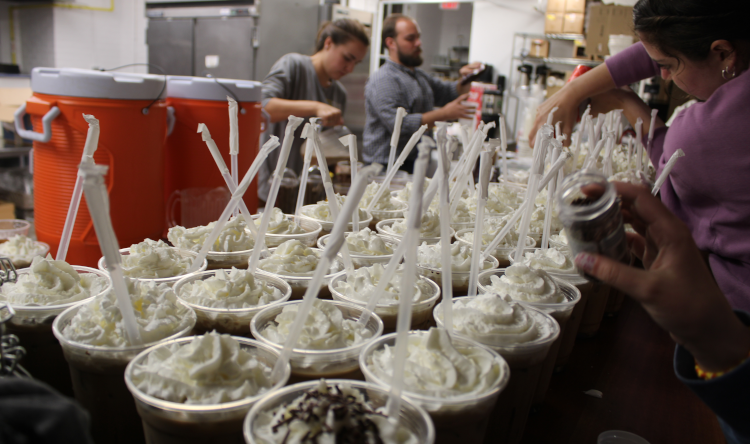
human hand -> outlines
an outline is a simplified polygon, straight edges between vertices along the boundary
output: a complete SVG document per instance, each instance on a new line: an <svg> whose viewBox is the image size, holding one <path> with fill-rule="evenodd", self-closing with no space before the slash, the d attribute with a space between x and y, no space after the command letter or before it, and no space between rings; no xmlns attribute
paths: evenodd
<svg viewBox="0 0 750 444"><path fill-rule="evenodd" d="M716 284L697 247L688 228L644 187L630 184L616 183L616 188L622 199L622 211L624 220L635 228L639 235L628 235L628 243L633 253L642 259L645 270L636 269L602 256L588 253L579 253L575 259L576 264L588 274L628 294L641 304L655 321L672 335L676 342L688 349L702 368L707 371L720 371L731 367L747 356L750 346L750 329L744 326L735 315L723 294Z"/></svg>
<svg viewBox="0 0 750 444"><path fill-rule="evenodd" d="M462 118L472 119L476 111L476 107L464 105L463 102L465 102L469 95L467 94L461 94L458 98L447 104L440 109L441 113L441 117L440 120L445 120L447 121Z"/></svg>
<svg viewBox="0 0 750 444"><path fill-rule="evenodd" d="M471 74L474 70L478 69L482 66L482 62L474 62L472 63L464 66L459 69L459 73L461 77Z"/></svg>
<svg viewBox="0 0 750 444"><path fill-rule="evenodd" d="M345 124L344 123L343 118L341 110L337 108L324 103L319 103L316 110L316 117L320 118L320 123L325 127L331 127Z"/></svg>
<svg viewBox="0 0 750 444"><path fill-rule="evenodd" d="M555 111L552 123L562 122L561 127L562 132L567 135L564 145L569 147L572 136L572 131L579 117L578 112L580 101L571 94L568 85L566 86L546 100L538 107L535 121L532 129L529 135L529 144L533 147L538 130L546 123L550 112L556 107L559 108Z"/></svg>

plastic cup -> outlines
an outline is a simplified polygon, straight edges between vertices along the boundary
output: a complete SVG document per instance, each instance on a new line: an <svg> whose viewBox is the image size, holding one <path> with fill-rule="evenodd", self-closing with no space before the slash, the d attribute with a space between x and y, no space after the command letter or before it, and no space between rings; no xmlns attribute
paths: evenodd
<svg viewBox="0 0 750 444"><path fill-rule="evenodd" d="M496 403L499 395L507 385L510 378L510 369L504 359L495 351L474 341L454 335L452 339L453 345L459 351L470 348L479 348L491 358L499 367L497 378L493 383L491 389L481 394L466 394L455 396L438 397L410 391L406 386L404 390L404 396L426 410L432 419L436 429L436 443L454 443L459 442L478 443L483 441L491 411ZM367 381L388 389L391 384L374 373L371 367L373 353L383 349L385 345L395 347L396 333L392 333L384 336L368 344L362 351L359 358L360 365ZM422 335L428 333L423 331L411 331L410 335Z"/></svg>
<svg viewBox="0 0 750 444"><path fill-rule="evenodd" d="M498 268L506 268L511 265L507 256L515 251L515 246L507 247L499 246L491 255L498 260ZM470 232L473 234L475 228L471 227L472 228L463 229L457 232L455 236L457 241L464 245L471 247L473 246L473 241L470 241L465 238L466 234ZM523 251L533 251L533 249L536 245L536 242L532 236L527 236L526 248L529 249ZM489 243L483 243L483 249Z"/></svg>
<svg viewBox="0 0 750 444"><path fill-rule="evenodd" d="M327 203L323 204L304 205L301 210L301 219L310 219L320 223L322 229L319 236L329 234L332 230L334 222L317 219L314 215L314 211L318 205L329 205ZM360 209L360 219L359 223L360 227L369 226L373 218L372 214L366 210ZM344 231L353 231L352 223L348 221L347 227Z"/></svg>
<svg viewBox="0 0 750 444"><path fill-rule="evenodd" d="M128 365L125 371L125 383L135 401L135 405L142 420L146 441L150 444L173 444L177 443L192 444L202 444L215 442L226 443L244 443L242 425L245 417L251 407L268 394L278 390L286 384L291 370L287 366L281 376L267 392L241 400L218 404L187 404L167 401L149 395L138 389L132 381L134 366L144 362L150 354L172 344L186 344L191 342L195 337L187 337L163 342L138 354ZM239 337L235 337L241 348L247 351L272 369L280 355L278 351L257 341Z"/></svg>
<svg viewBox="0 0 750 444"><path fill-rule="evenodd" d="M574 311L581 301L581 293L578 288L567 282L554 277L551 277L558 289L565 297L565 302L547 304L519 301L523 304L532 307L550 315L556 320L560 327L560 334L552 345L543 365L533 402L535 405L543 402L557 364L558 356L565 336L572 327L569 325ZM478 278L478 286L480 293L495 292L489 288L492 275L500 277L505 274L505 269L500 270L492 270L480 274ZM575 332L571 337L575 339Z"/></svg>
<svg viewBox="0 0 750 444"><path fill-rule="evenodd" d="M24 220L14 219L2 219L0 222L0 239L8 239L14 236L19 235L28 235L29 230L31 225L28 221Z"/></svg>
<svg viewBox="0 0 750 444"><path fill-rule="evenodd" d="M492 349L505 359L510 368L511 376L507 386L500 394L494 406L484 440L487 443L520 443L537 388L541 372L554 342L560 337L560 327L552 316L528 305L520 304L525 306L529 315L534 317L537 324L545 326L545 334L533 341L509 345L501 343L504 335L485 335L481 337L468 337ZM439 327L443 328L442 303L435 308L434 317ZM453 303L473 299L473 297L455 298ZM462 333L454 330L455 335L462 337Z"/></svg>
<svg viewBox="0 0 750 444"><path fill-rule="evenodd" d="M249 323L255 315L267 306L288 301L292 293L290 285L280 278L271 274L256 270L255 279L264 281L281 291L283 296L270 304L246 308L239 308L233 309L227 308L211 307L195 304L183 299L181 291L185 284L210 278L215 275L215 271L206 271L180 279L174 286L174 292L180 300L195 311L197 320L194 330L195 334L202 334L213 331L236 336L252 337L250 330Z"/></svg>
<svg viewBox="0 0 750 444"><path fill-rule="evenodd" d="M70 370L75 396L78 401L91 415L91 432L95 442L118 444L145 443L142 421L136 410L132 397L125 384L124 374L127 364L142 351L161 342L186 336L190 334L196 322L196 314L191 310L187 310L190 321L187 327L162 340L137 346L117 347L95 346L71 341L64 337L62 332L83 304L79 304L67 309L56 318L53 324L53 331L61 345Z"/></svg>
<svg viewBox="0 0 750 444"><path fill-rule="evenodd" d="M408 203L405 203L399 200L393 200L392 198L391 202L396 208L392 210L383 210L373 209L369 210L373 217L372 221L370 222L369 226L371 230L376 230L377 223L381 221L393 219L397 219L404 218L404 214L408 211Z"/></svg>
<svg viewBox="0 0 750 444"><path fill-rule="evenodd" d="M171 287L178 281L184 277L192 275L190 274L182 274L177 276L161 278L139 278L128 276L129 278L140 281L149 282L153 282L157 284L166 284ZM173 247L168 247L178 251L181 256L193 259L197 257L198 253ZM102 255L98 263L98 268L106 273L107 271L105 259ZM207 270L208 262L205 258L203 263L199 269L195 273ZM121 256L128 256L130 253L129 248L119 249Z"/></svg>
<svg viewBox="0 0 750 444"><path fill-rule="evenodd" d="M422 296L421 300L412 304L411 330L426 330L433 326L432 309L438 301L441 294L440 287L433 281L423 277L419 277L421 282L430 289L431 293ZM399 307L398 301L386 304L377 304L374 311L381 319L384 325L384 334L392 333L396 331L397 319ZM367 301L353 298L342 293L337 290L338 283L346 280L346 274L341 274L332 279L329 288L335 301L340 301L360 306L364 308L367 304Z"/></svg>
<svg viewBox="0 0 750 444"><path fill-rule="evenodd" d="M265 243L267 248L274 248L289 240L298 240L304 245L310 247L314 246L322 230L322 226L320 222L310 218L300 217L297 220L293 214L284 214L285 217L296 222L306 233L294 234L279 234L265 233ZM263 214L257 214L252 216L253 220L259 219ZM247 258L244 265L247 267Z"/></svg>
<svg viewBox="0 0 750 444"><path fill-rule="evenodd" d="M5 324L7 333L16 335L19 339L26 352L20 363L35 378L48 384L66 396L73 396L70 372L60 344L53 333L52 325L55 318L67 309L79 303L88 301L108 290L111 286L108 274L92 268L81 266L71 266L80 274L93 274L107 279L107 284L101 292L92 295L88 298L66 304L39 306L29 306L9 304L15 312L14 317ZM18 271L19 277L31 271L26 269Z"/></svg>
<svg viewBox="0 0 750 444"><path fill-rule="evenodd" d="M395 239L399 244L403 239L404 234L399 234L392 231L391 227L395 222L399 221L403 221L405 219L392 219L388 220L384 220L377 223L376 228L377 232L382 235L388 237ZM435 237L419 237L419 244L425 243L429 245L433 245L439 243L442 237L439 236ZM455 236L455 230L451 229L451 237Z"/></svg>
<svg viewBox="0 0 750 444"><path fill-rule="evenodd" d="M290 360L292 374L290 378L290 383L312 380L323 378L364 379L359 364L358 358L361 350L367 345L378 339L383 333L383 324L379 316L375 315L370 318L365 326L372 334L371 338L361 343L344 348L328 350L311 350L294 348ZM273 342L266 338L262 333L265 329L282 311L285 306L297 304L301 304L301 301L293 301L280 304L275 304L264 309L253 318L250 324L253 337L265 343L278 350L282 349L284 345ZM334 305L342 312L344 320L350 320L357 321L364 310L361 306L335 301L325 301Z"/></svg>
<svg viewBox="0 0 750 444"><path fill-rule="evenodd" d="M385 265L389 263L393 255L394 254L374 255L367 255L353 252L351 249L349 253L355 268L367 267L379 263L385 266ZM380 236L384 243L394 251L397 249L398 245L394 239L386 236ZM330 234L321 237L318 241L317 244L320 250L324 250L330 237ZM347 236L349 233L345 233Z"/></svg>
<svg viewBox="0 0 750 444"><path fill-rule="evenodd" d="M24 256L14 255L8 255L13 265L17 270L19 269L28 268L31 264L34 257L38 256L45 257L49 253L50 247L47 243L37 241L33 241L35 247L32 254ZM4 254L0 254L1 257Z"/></svg>
<svg viewBox="0 0 750 444"><path fill-rule="evenodd" d="M465 271L452 271L452 283L453 295L454 297L467 295L469 286L470 270ZM439 285L442 285L442 268L436 268L421 263L417 263L417 273L430 279ZM492 256L488 256L484 261L482 270L490 270L498 268L498 260Z"/></svg>
<svg viewBox="0 0 750 444"><path fill-rule="evenodd" d="M238 268L247 268L249 259L252 254L252 249L244 250L232 252L207 252L206 259L207 264L206 269L210 270Z"/></svg>
<svg viewBox="0 0 750 444"><path fill-rule="evenodd" d="M308 391L317 387L321 383L317 381L310 381L292 385L270 394L255 404L244 421L244 430L245 442L249 444L270 444L258 437L258 429L267 425L258 418L264 412L271 411L280 406L288 404ZM416 438L416 442L427 444L435 443L435 429L428 413L416 403L405 398L401 401L399 420L399 425L407 428ZM388 399L388 392L379 386L368 382L348 380L333 379L325 381L330 385L346 385L363 393L365 399L376 409L384 408Z"/></svg>
<svg viewBox="0 0 750 444"><path fill-rule="evenodd" d="M290 285L292 291L291 300L301 300L313 278L313 271L306 275L279 273L263 270L259 261L258 269L266 273L280 278ZM344 267L341 261L337 259L331 266L329 270L329 274L325 274L318 297L320 299L331 299L331 295L328 289L329 282L337 275L341 273L345 273ZM312 248L318 255L322 254L322 250L316 248ZM275 247L268 251L273 254Z"/></svg>

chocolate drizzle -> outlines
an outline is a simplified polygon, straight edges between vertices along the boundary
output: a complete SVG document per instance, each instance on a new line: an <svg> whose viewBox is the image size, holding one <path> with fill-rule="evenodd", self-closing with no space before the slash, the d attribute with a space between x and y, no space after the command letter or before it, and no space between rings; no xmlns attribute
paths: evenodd
<svg viewBox="0 0 750 444"><path fill-rule="evenodd" d="M328 387L327 393L322 392L317 388L306 392L297 406L286 411L278 421L271 427L272 433L277 433L280 427L285 425L289 427L293 421L301 421L309 425L311 429L301 439L302 443L317 443L318 437L324 434L334 433L338 444L383 444L378 426L370 417L375 416L385 416L373 410L367 403L358 401L356 397L350 394L345 394L340 387L334 385ZM282 443L287 443L291 432L288 427ZM334 418L333 424L326 423L330 413Z"/></svg>

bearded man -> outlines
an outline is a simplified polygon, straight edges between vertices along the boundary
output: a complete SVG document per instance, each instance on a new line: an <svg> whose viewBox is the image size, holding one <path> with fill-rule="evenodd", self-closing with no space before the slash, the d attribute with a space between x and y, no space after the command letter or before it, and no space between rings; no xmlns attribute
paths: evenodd
<svg viewBox="0 0 750 444"><path fill-rule="evenodd" d="M389 53L389 57L381 67L369 78L365 88L365 96L366 120L364 132L363 160L367 164L376 163L387 165L390 149L390 142L398 107L403 107L407 113L403 120L396 155L398 156L414 132L423 124L433 127L435 121L449 121L464 117L471 118L473 109L462 104L467 98L470 84L461 86L458 82L443 81L435 78L418 68L422 63L420 30L418 24L410 17L400 14L392 14L384 20L382 34L382 43ZM400 169L411 173L418 152L414 149ZM469 74L480 66L480 63L474 63L460 68L461 76Z"/></svg>

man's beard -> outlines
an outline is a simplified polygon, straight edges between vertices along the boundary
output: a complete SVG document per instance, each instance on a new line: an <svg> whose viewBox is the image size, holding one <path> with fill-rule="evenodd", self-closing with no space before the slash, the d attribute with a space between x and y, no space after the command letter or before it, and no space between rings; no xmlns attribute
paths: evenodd
<svg viewBox="0 0 750 444"><path fill-rule="evenodd" d="M407 67L412 68L420 66L423 62L423 57L422 59L420 52L413 55L407 55L401 52L400 48L398 48L398 58L401 64Z"/></svg>

